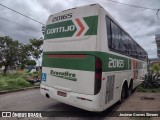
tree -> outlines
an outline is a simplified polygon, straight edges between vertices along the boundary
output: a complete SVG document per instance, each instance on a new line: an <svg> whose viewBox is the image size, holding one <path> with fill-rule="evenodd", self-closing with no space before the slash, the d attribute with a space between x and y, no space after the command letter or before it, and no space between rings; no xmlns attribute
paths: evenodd
<svg viewBox="0 0 160 120"><path fill-rule="evenodd" d="M7 36L4 37L0 37L0 63L1 61L4 67L5 67L4 72L5 75L6 73L6 72L9 66L11 66L15 64L17 64L18 60L18 54L20 53L18 53L20 45L20 44L17 39L16 41L11 40L13 39Z"/></svg>
<svg viewBox="0 0 160 120"><path fill-rule="evenodd" d="M35 66L36 65L36 61L34 60L28 60L27 63L27 65L31 65Z"/></svg>
<svg viewBox="0 0 160 120"><path fill-rule="evenodd" d="M18 64L19 66L20 64L21 70L24 69L25 65L27 64L30 59L31 54L30 51L30 46L29 45L25 45L21 44L19 47L18 56L17 55L18 59L18 62L17 60Z"/></svg>
<svg viewBox="0 0 160 120"><path fill-rule="evenodd" d="M32 57L37 60L41 57L42 51L43 53L42 48L43 40L39 39L40 40L34 39L30 39L30 43L31 53Z"/></svg>
<svg viewBox="0 0 160 120"><path fill-rule="evenodd" d="M2 64L4 63L0 62L0 68L4 65Z"/></svg>
<svg viewBox="0 0 160 120"><path fill-rule="evenodd" d="M18 42L18 40L15 41L11 38L7 36L3 37L0 37L0 63L5 67L4 72L5 75L9 66L14 66L16 65L21 67L22 70L29 61L29 64L36 65L36 62L33 60L31 60L31 56L37 60L41 57L42 51L42 46L43 42L42 40L32 39L30 40L30 44L25 45L21 43Z"/></svg>

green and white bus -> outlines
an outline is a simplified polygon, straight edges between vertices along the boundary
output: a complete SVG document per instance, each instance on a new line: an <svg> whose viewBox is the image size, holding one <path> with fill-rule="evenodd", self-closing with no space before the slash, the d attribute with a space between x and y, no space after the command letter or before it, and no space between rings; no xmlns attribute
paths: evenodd
<svg viewBox="0 0 160 120"><path fill-rule="evenodd" d="M90 111L102 111L106 109L115 103L124 100L139 83L140 85L140 77L144 75L147 71L147 64L148 56L145 50L133 40L131 36L124 30L104 8L97 4L92 4L94 5L89 5L75 8L63 11L49 16L46 26L44 44L43 49L42 72L42 80L40 88L42 94L47 97L70 105Z"/></svg>

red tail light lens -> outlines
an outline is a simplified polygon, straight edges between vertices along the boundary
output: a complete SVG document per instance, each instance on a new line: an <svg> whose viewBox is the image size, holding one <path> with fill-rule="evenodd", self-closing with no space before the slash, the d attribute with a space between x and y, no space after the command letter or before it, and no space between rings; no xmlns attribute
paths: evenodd
<svg viewBox="0 0 160 120"><path fill-rule="evenodd" d="M96 73L95 76L96 81L97 80L101 80L101 78L102 74L100 73Z"/></svg>
<svg viewBox="0 0 160 120"><path fill-rule="evenodd" d="M102 67L102 63L100 59L98 58L96 58L96 69L99 69L97 68L101 69Z"/></svg>
<svg viewBox="0 0 160 120"><path fill-rule="evenodd" d="M98 94L101 88L101 84L102 74L102 63L101 59L100 59L96 57L95 62L95 79L94 92L95 95Z"/></svg>

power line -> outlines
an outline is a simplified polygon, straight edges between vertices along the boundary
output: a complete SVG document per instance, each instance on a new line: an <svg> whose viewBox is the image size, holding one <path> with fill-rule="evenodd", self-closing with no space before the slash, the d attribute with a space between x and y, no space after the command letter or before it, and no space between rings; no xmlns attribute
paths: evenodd
<svg viewBox="0 0 160 120"><path fill-rule="evenodd" d="M22 26L36 31L41 32L41 31L34 28L23 25L14 21L12 21L2 17L0 17L0 19L2 19L6 21L14 23Z"/></svg>
<svg viewBox="0 0 160 120"><path fill-rule="evenodd" d="M0 35L1 34L5 36L9 36L14 37L16 35L10 32L6 32L5 30L5 33L0 31ZM31 37L34 38L36 37L32 36L26 32L25 31L25 35L23 36L26 36L29 40Z"/></svg>
<svg viewBox="0 0 160 120"><path fill-rule="evenodd" d="M123 3L111 0L107 0L107 1L112 2L123 5L134 7L138 8L147 9L154 10L154 11L159 9L145 7L134 5L129 4L125 3Z"/></svg>
<svg viewBox="0 0 160 120"><path fill-rule="evenodd" d="M45 24L34 19L30 17L19 12L8 7L0 3L0 6L2 6L14 12L23 16L36 22L40 24L45 25Z"/></svg>
<svg viewBox="0 0 160 120"><path fill-rule="evenodd" d="M13 37L14 36L16 35L14 34L13 33L12 31L8 32L9 31L1 32L0 30L0 34L7 36L8 36L8 35ZM13 21L0 17L0 19L3 19L5 23L6 22L10 22L21 25L23 24L20 24ZM31 37L34 38L36 37L30 35L30 32L28 35L28 32L25 32L25 35L23 36L26 36L29 40ZM33 28L22 25L25 27L35 30L39 32L42 32L38 30Z"/></svg>

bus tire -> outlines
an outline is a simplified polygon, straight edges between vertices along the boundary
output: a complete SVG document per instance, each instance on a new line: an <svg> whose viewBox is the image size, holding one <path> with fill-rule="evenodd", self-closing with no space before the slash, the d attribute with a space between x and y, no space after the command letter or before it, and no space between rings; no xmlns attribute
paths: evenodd
<svg viewBox="0 0 160 120"><path fill-rule="evenodd" d="M123 85L121 93L121 100L119 101L124 102L125 98L125 86Z"/></svg>
<svg viewBox="0 0 160 120"><path fill-rule="evenodd" d="M132 94L133 90L133 81L131 79L128 91L128 96L130 96Z"/></svg>
<svg viewBox="0 0 160 120"><path fill-rule="evenodd" d="M121 103L125 102L124 101L128 96L128 87L127 82L124 82L121 92L120 104Z"/></svg>

